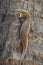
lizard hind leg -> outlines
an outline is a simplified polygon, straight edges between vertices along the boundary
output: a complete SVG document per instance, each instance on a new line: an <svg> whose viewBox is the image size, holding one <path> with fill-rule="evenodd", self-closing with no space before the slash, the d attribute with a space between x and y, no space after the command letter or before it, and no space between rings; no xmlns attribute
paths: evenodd
<svg viewBox="0 0 43 65"><path fill-rule="evenodd" d="M21 40L19 40L16 46L17 49L21 48L20 47Z"/></svg>
<svg viewBox="0 0 43 65"><path fill-rule="evenodd" d="M21 42L21 39L20 39L17 44L16 46L16 50L19 50L22 55L23 47L23 46Z"/></svg>

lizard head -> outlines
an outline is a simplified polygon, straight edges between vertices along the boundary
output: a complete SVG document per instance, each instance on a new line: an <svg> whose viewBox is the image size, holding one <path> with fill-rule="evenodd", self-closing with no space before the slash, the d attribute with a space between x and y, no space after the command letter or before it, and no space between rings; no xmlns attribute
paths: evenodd
<svg viewBox="0 0 43 65"><path fill-rule="evenodd" d="M23 18L25 19L30 16L25 12L21 11L17 11L17 13L18 13L20 18Z"/></svg>

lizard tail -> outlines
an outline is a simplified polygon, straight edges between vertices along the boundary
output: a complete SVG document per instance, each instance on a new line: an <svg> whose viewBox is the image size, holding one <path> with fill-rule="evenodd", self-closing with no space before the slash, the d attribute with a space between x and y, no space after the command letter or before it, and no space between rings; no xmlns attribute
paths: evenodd
<svg viewBox="0 0 43 65"><path fill-rule="evenodd" d="M26 44L27 43L24 51L24 48L23 51L20 61L20 65L23 65L23 61L27 51L28 42L28 38L27 40Z"/></svg>

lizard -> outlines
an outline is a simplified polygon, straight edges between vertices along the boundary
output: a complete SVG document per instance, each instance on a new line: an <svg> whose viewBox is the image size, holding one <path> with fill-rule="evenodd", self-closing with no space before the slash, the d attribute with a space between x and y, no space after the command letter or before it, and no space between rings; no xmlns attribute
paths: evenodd
<svg viewBox="0 0 43 65"><path fill-rule="evenodd" d="M27 51L28 43L28 36L30 29L30 28L32 24L32 22L31 22L29 14L26 14L28 13L18 11L18 13L21 15L19 16L25 18L25 21L22 25L20 31L20 39L19 43L21 44L18 45L22 44L23 48L22 54L20 60L20 65L22 65L23 61Z"/></svg>

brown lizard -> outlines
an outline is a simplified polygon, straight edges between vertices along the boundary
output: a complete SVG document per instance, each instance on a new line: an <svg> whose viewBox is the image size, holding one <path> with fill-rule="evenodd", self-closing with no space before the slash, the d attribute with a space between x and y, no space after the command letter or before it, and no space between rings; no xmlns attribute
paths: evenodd
<svg viewBox="0 0 43 65"><path fill-rule="evenodd" d="M20 16L21 17L25 18L25 22L22 24L20 32L20 39L21 37L20 42L21 43L23 47L23 51L20 59L20 65L22 65L22 64L24 57L26 54L27 49L28 45L28 36L30 29L31 24L32 24L30 20L30 16L26 13L24 12L20 13L22 12L19 12Z"/></svg>

